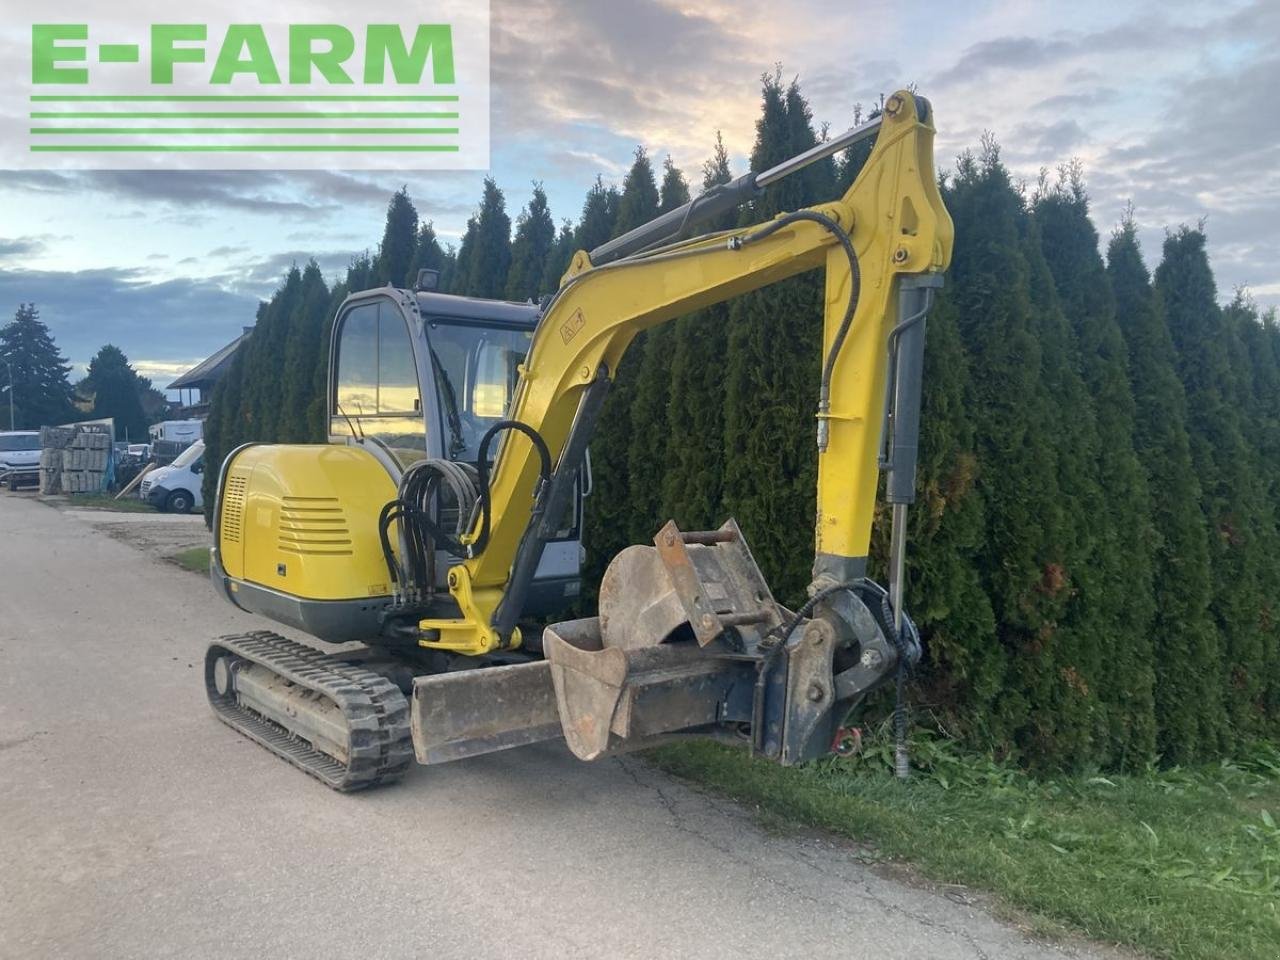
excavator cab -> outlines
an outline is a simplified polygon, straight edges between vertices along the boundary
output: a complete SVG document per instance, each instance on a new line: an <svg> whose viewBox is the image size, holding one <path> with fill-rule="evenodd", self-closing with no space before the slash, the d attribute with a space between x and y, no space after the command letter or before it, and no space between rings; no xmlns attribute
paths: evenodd
<svg viewBox="0 0 1280 960"><path fill-rule="evenodd" d="M425 613L449 616L455 611L447 589L449 570L459 560L441 548L432 551L430 596L417 598L413 611L404 614L381 549L377 515L412 467L426 461L457 463L474 477L482 434L506 414L537 322L537 306L383 287L351 295L339 308L330 340L328 446L252 444L234 451L224 464L215 516L214 572L226 596L243 609L272 617L329 642L358 641L376 644L395 640L402 625ZM569 607L581 593L583 493L590 491L585 462L538 565L522 615L532 618L552 617ZM454 501L442 496L434 506L437 521L447 529L467 524Z"/></svg>

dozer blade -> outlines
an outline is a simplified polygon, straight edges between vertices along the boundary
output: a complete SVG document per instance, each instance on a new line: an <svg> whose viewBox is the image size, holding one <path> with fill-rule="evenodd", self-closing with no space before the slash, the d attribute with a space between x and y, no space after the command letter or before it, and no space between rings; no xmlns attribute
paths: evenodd
<svg viewBox="0 0 1280 960"><path fill-rule="evenodd" d="M561 737L561 724L557 713L549 663L545 661L465 670L414 679L411 721L416 758L423 764L441 763Z"/></svg>

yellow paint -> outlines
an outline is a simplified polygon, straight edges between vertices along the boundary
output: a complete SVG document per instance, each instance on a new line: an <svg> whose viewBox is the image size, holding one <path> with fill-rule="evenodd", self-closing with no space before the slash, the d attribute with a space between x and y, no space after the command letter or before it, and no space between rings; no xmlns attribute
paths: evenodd
<svg viewBox="0 0 1280 960"><path fill-rule="evenodd" d="M939 196L934 169L932 117L919 121L914 96L903 90L889 99L875 146L860 176L843 198L812 208L834 219L851 234L862 276L861 293L853 324L836 364L832 383L829 446L819 459L817 551L840 556L861 557L867 555L878 473L877 458L887 364L887 337L896 319L896 275L945 271L951 256L954 228ZM642 330L811 269L826 267L826 302L823 355L830 349L847 302L851 278L847 260L833 237L819 223L797 222L739 250L728 249L725 236L687 244L678 258L634 260L595 268L585 251L577 251L561 285L568 283L540 325L508 415L537 429L556 458L563 447L584 387L603 363L612 376L633 337ZM440 639L423 643L478 655L494 649L500 641L489 626L529 519L539 460L530 442L521 434L509 433L493 473L491 539L485 552L455 568L451 591L463 614L459 620L422 620L421 628L439 632ZM740 236L759 228L735 231Z"/></svg>
<svg viewBox="0 0 1280 960"><path fill-rule="evenodd" d="M224 568L229 576L310 600L362 599L388 594L387 569L378 539L377 520L382 507L397 494L388 471L369 453L356 447L333 445L253 445L241 451L228 466L222 498L218 546Z"/></svg>

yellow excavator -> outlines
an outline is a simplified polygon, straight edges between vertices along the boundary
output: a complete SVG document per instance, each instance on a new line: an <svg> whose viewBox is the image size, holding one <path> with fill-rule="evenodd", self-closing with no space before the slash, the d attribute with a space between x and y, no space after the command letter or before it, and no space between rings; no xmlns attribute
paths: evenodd
<svg viewBox="0 0 1280 960"><path fill-rule="evenodd" d="M215 585L233 604L339 646L327 651L264 631L221 638L209 646L204 675L210 703L221 720L339 791L393 781L413 762L435 763L557 738L584 761L686 735L722 739L785 765L853 747L848 717L867 695L917 661L921 646L902 599L907 505L913 501L926 314L950 259L954 232L934 177L932 108L924 98L902 90L886 100L881 115L766 171L749 173L591 251L577 251L557 291L538 307L435 293L428 271L411 290L384 287L349 296L335 318L330 356L328 445L243 445L226 457L218 482L211 569ZM819 467L813 577L806 599L792 610L774 598L734 520L710 531L685 531L668 521L649 545L629 546L613 559L598 586L598 615L540 626L578 598L582 498L590 493L588 444L612 379L636 334L702 308L819 267L825 269L825 317L816 428ZM844 196L746 228L698 232L803 167L873 138L869 159ZM866 560L881 472L892 519L887 590L867 578Z"/></svg>

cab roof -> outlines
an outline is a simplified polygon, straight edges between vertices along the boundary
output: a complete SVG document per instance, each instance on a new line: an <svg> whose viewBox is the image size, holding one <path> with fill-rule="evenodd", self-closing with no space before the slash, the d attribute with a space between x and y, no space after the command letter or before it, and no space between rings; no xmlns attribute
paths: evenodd
<svg viewBox="0 0 1280 960"><path fill-rule="evenodd" d="M536 304L458 296L431 291L420 291L415 293L420 314L429 319L454 319L480 321L495 321L532 328L536 325L540 310Z"/></svg>

